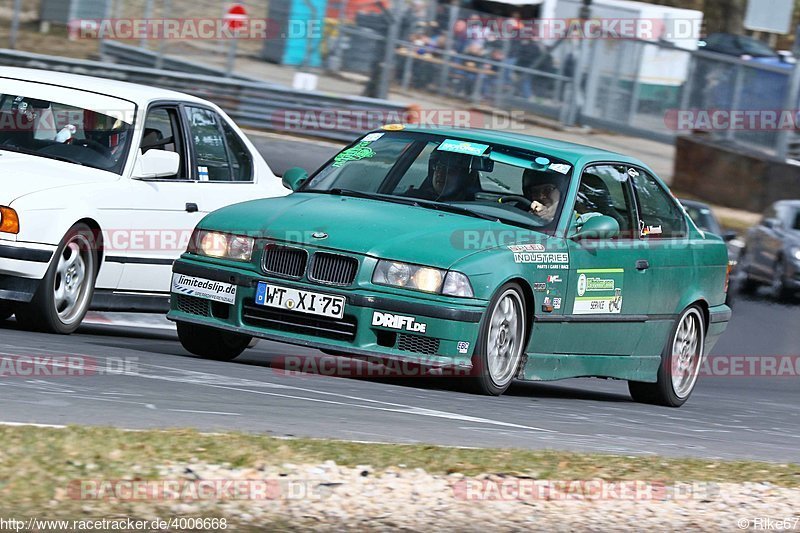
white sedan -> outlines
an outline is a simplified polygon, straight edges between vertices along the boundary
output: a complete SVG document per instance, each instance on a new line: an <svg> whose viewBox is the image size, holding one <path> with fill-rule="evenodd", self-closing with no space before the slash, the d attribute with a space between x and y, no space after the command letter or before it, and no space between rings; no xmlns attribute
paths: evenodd
<svg viewBox="0 0 800 533"><path fill-rule="evenodd" d="M110 80L29 69L0 67L0 296L0 320L15 314L22 327L60 333L74 332L89 308L104 310L164 311L168 306L172 263L185 248L193 227L207 213L227 205L251 199L283 195L288 192L241 130L216 105L186 94Z"/></svg>

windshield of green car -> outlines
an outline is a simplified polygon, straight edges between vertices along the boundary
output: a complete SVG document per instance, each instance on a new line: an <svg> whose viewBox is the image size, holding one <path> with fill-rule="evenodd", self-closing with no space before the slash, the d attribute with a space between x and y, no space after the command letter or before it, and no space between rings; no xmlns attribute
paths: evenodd
<svg viewBox="0 0 800 533"><path fill-rule="evenodd" d="M434 209L458 209L461 213L544 230L553 229L556 225L563 205L573 165L549 155L495 143L474 141L455 137L416 132L375 132L366 135L342 151L314 174L301 188L301 192L311 192L365 195L390 202L410 203Z"/></svg>
<svg viewBox="0 0 800 533"><path fill-rule="evenodd" d="M136 107L132 102L118 98L67 88L58 88L38 83L4 79L3 91L0 95L0 150L12 151L86 166L121 174L124 166L133 131L132 125Z"/></svg>

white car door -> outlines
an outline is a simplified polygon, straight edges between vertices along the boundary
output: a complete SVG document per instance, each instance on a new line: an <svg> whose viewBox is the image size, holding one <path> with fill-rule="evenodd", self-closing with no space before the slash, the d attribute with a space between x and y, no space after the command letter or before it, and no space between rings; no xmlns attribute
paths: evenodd
<svg viewBox="0 0 800 533"><path fill-rule="evenodd" d="M289 193L271 171L254 147L230 120L213 109L195 105L187 104L183 109L191 140L190 147L198 179L197 183L201 202L198 206L202 212L207 213L228 205L253 199L283 195Z"/></svg>
<svg viewBox="0 0 800 533"><path fill-rule="evenodd" d="M177 104L153 106L148 110L138 156L150 150L162 150L178 152L181 162L178 173L174 176L149 179L129 179L126 188L116 202L120 220L124 217L126 229L117 236L112 233L111 238L117 240L106 254L106 263L120 262L125 264L117 292L160 293L167 295L169 291L172 263L185 249L193 228L203 216L201 209L202 201L192 163L191 152L185 126L181 117L181 107Z"/></svg>
<svg viewBox="0 0 800 533"><path fill-rule="evenodd" d="M177 176L150 180L130 180L131 196L126 202L131 222L131 244L127 251L122 279L118 291L169 293L172 263L185 249L193 229L204 215L225 206L252 199L288 194L253 146L229 120L212 107L191 103L153 106L148 112L141 145L142 150L157 149L176 151L181 155L181 167Z"/></svg>

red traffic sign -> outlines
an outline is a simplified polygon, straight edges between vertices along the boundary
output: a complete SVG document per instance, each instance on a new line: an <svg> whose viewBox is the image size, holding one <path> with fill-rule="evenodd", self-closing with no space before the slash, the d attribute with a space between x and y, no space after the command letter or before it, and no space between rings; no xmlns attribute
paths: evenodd
<svg viewBox="0 0 800 533"><path fill-rule="evenodd" d="M223 18L225 22L226 27L234 31L243 28L248 19L248 15L245 6L238 4L234 4L228 9Z"/></svg>

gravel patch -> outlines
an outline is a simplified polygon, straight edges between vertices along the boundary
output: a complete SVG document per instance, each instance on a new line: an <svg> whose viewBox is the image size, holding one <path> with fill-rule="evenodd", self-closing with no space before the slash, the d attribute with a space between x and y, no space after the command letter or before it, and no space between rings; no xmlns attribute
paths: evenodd
<svg viewBox="0 0 800 533"><path fill-rule="evenodd" d="M370 466L344 467L328 460L324 463L240 468L202 463L167 464L159 468L158 481L144 481L151 495L129 503L138 517L221 515L240 525L281 524L282 529L340 530L345 527L365 531L431 531L443 529L478 531L490 526L497 531L539 530L566 531L597 531L618 530L707 531L759 529L757 519L789 520L788 525L800 532L800 489L780 487L769 483L723 483L701 482L663 483L657 480L618 481L602 480L540 480L534 471L525 476L490 474L469 477L461 474L433 475L423 470L398 467L375 472ZM99 511L98 506L119 503L107 497L116 486L82 486L85 512ZM75 498L74 494L60 496Z"/></svg>

